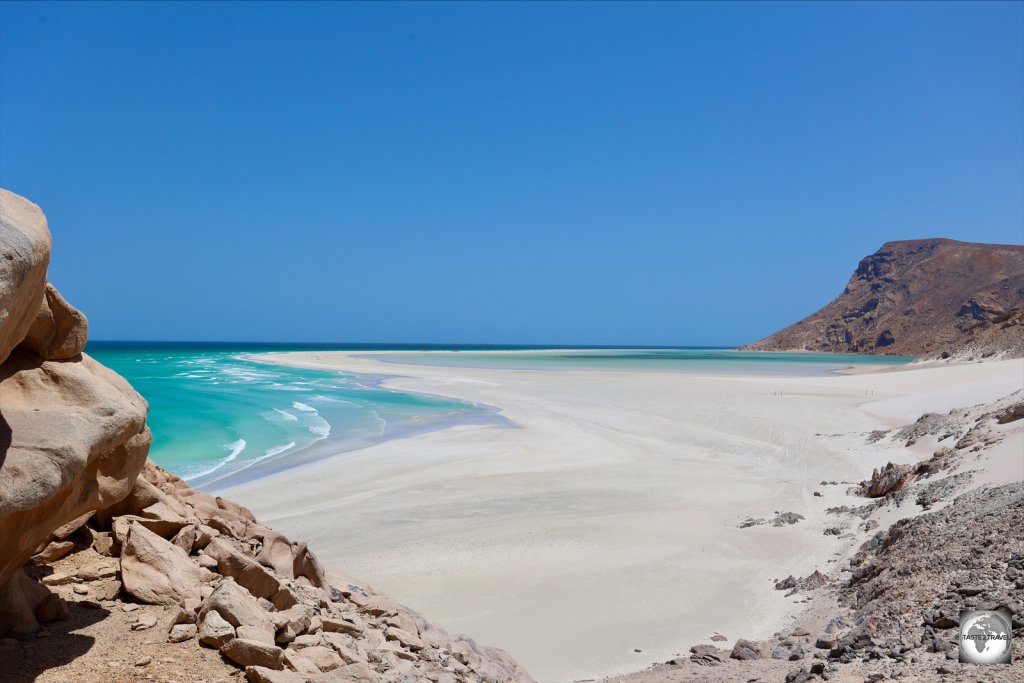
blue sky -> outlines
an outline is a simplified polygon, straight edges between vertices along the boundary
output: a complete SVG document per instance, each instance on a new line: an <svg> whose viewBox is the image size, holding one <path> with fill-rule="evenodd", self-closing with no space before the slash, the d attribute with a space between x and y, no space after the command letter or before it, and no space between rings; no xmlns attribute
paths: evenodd
<svg viewBox="0 0 1024 683"><path fill-rule="evenodd" d="M1024 3L640 4L16 3L0 3L0 184L42 205L56 242L49 275L68 299L89 314L93 339L628 344L738 344L762 337L825 304L841 291L858 260L888 240L939 236L982 242L1022 243L1024 228Z"/></svg>

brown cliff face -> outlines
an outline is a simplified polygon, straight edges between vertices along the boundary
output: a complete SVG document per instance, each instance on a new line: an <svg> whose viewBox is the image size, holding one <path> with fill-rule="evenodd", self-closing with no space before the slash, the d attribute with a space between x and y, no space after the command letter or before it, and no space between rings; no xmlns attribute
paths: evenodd
<svg viewBox="0 0 1024 683"><path fill-rule="evenodd" d="M1022 329L1015 324L1004 328L999 319L1015 319L1013 313L1024 308L1024 246L969 243L945 239L929 239L889 242L861 261L842 294L829 304L803 320L747 347L743 350L841 352L910 355L956 353L978 340L979 328L992 329L983 336L991 352L1017 354L1012 348Z"/></svg>

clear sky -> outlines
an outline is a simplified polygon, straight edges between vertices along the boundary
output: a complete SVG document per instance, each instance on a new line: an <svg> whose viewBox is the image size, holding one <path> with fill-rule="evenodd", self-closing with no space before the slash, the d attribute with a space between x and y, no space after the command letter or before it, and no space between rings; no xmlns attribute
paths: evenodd
<svg viewBox="0 0 1024 683"><path fill-rule="evenodd" d="M815 310L840 292L859 259L889 240L937 236L998 243L1024 242L1024 8L1021 3L564 4L4 3L0 4L0 184L42 205L56 244L49 275L67 298L89 315L93 339L724 345L753 341Z"/></svg>

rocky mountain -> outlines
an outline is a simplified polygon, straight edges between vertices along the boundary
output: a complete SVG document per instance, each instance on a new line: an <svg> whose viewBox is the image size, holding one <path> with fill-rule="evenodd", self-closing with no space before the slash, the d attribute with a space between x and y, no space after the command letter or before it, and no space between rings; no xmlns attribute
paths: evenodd
<svg viewBox="0 0 1024 683"><path fill-rule="evenodd" d="M1024 309L1024 246L970 243L944 239L926 239L890 242L862 260L843 291L834 301L806 318L762 340L747 346L743 350L776 351L807 351L918 355L960 354L964 352L1004 356L1024 354L1021 344L1020 312Z"/></svg>
<svg viewBox="0 0 1024 683"><path fill-rule="evenodd" d="M88 320L46 282L51 243L46 219L37 205L0 189L0 670L3 681L111 683L141 680L234 681L241 676L254 683L394 682L425 679L434 683L533 683L528 674L506 653L448 633L362 583L324 568L305 543L291 541L258 521L246 507L193 489L146 458L152 438L146 423L148 404L124 379L84 354Z"/></svg>

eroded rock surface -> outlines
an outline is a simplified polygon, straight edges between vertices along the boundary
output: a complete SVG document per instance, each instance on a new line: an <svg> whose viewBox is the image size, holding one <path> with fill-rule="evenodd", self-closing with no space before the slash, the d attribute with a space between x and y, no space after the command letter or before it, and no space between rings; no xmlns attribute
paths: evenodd
<svg viewBox="0 0 1024 683"><path fill-rule="evenodd" d="M146 424L147 404L124 379L82 354L87 326L83 315L70 306L45 279L51 244L45 217L36 205L7 191L0 191L0 637L29 635L53 614L53 600L48 600L49 590L32 588L21 578L21 566L35 553L44 551L61 527L77 521L79 527L92 512L113 504L128 494L144 462L151 438Z"/></svg>

